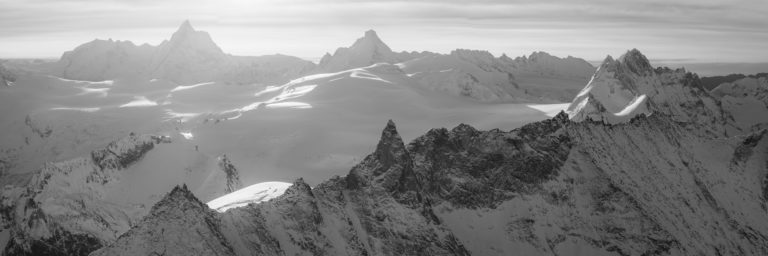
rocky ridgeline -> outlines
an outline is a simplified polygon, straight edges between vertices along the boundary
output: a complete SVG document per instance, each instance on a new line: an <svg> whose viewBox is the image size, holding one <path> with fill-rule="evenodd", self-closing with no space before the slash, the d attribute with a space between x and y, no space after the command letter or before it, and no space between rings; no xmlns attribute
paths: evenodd
<svg viewBox="0 0 768 256"><path fill-rule="evenodd" d="M386 125L376 149L344 177L335 177L312 188L300 179L282 196L266 202L233 209L216 215L217 227L223 236L206 242L223 243L222 255L280 255L284 254L341 255L504 255L523 249L529 255L572 254L574 247L588 255L601 252L622 255L678 255L707 254L756 255L768 253L768 227L763 220L767 217L764 179L767 171L768 141L759 135L712 139L706 129L692 130L667 114L640 115L625 123L613 125L593 121L573 122L563 112L556 117L509 131L479 131L465 124L451 129L434 129L405 146L391 121ZM152 244L142 254L163 253L170 245L185 249L190 245L159 242L149 236L158 232L151 220L144 220L133 229L148 233L121 237L115 244L102 249L99 255L131 255L125 244ZM187 227L164 231L166 237L182 237L193 231ZM467 225L480 225L486 218L494 228L466 230ZM717 157L701 150L704 146L719 148ZM720 158L739 163L732 165L710 164ZM476 239L497 233L502 241ZM174 249L179 255L195 252Z"/></svg>

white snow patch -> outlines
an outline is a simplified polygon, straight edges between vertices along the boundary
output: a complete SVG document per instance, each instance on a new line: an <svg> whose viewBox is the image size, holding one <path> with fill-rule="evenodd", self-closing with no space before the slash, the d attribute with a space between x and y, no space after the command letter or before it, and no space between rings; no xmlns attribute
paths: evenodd
<svg viewBox="0 0 768 256"><path fill-rule="evenodd" d="M134 96L134 101L129 102L120 106L120 108L129 107L140 107L157 106L158 104L159 103L150 100L143 96Z"/></svg>
<svg viewBox="0 0 768 256"><path fill-rule="evenodd" d="M85 112L95 112L100 110L100 108L99 107L87 108L82 108L64 107L55 107L57 108L52 108L49 110L69 110Z"/></svg>
<svg viewBox="0 0 768 256"><path fill-rule="evenodd" d="M179 91L191 89L202 86L214 84L214 82L205 82L207 83L202 83L185 86L178 86L171 90L170 92L174 92Z"/></svg>
<svg viewBox="0 0 768 256"><path fill-rule="evenodd" d="M181 134L185 139L190 140L194 138L194 134L191 132L180 132L180 136Z"/></svg>
<svg viewBox="0 0 768 256"><path fill-rule="evenodd" d="M100 97L107 97L108 95L108 90L109 92L110 88L92 88L82 87L84 88L79 88L84 91L83 92L77 95L97 94Z"/></svg>
<svg viewBox="0 0 768 256"><path fill-rule="evenodd" d="M262 182L241 189L215 199L207 203L210 208L220 212L226 212L228 209L241 207L253 203L260 203L277 197L283 194L292 184L283 182Z"/></svg>
<svg viewBox="0 0 768 256"><path fill-rule="evenodd" d="M273 109L278 108L283 108L302 109L308 109L313 107L309 104L301 102L279 102L277 103L267 104L266 107L267 108Z"/></svg>

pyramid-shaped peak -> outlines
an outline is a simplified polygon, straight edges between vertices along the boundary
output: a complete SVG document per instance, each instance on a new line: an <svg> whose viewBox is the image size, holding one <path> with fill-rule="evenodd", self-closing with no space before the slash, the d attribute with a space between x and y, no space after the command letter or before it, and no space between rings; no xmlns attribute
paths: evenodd
<svg viewBox="0 0 768 256"><path fill-rule="evenodd" d="M185 20L180 26L177 31L177 33L182 32L194 32L195 30L192 26L189 20Z"/></svg>
<svg viewBox="0 0 768 256"><path fill-rule="evenodd" d="M395 124L392 120L388 120L386 125L382 132L380 140L377 146L375 154L379 157L379 159L386 163L390 162L397 158L397 156L404 154L405 150L405 146L403 142L401 137L398 132Z"/></svg>
<svg viewBox="0 0 768 256"><path fill-rule="evenodd" d="M397 131L395 123L390 118L387 123L382 133L382 140L387 139L389 139L395 136L397 136L399 139L399 135Z"/></svg>
<svg viewBox="0 0 768 256"><path fill-rule="evenodd" d="M391 49L378 37L377 33L373 30L369 30L365 32L363 37L356 40L356 42L350 48L357 49L368 51L382 51L382 53L391 53Z"/></svg>

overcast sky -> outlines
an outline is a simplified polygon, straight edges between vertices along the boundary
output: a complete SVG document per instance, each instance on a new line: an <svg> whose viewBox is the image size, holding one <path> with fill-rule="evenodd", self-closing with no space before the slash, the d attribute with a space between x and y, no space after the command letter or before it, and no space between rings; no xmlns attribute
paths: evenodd
<svg viewBox="0 0 768 256"><path fill-rule="evenodd" d="M498 0L476 1L454 0L393 1L373 0L276 0L272 1L244 0L195 1L189 0L0 0L0 58L43 57L59 57L63 52L96 38L127 40L155 45L168 38L184 20L189 19L196 29L208 31L223 50L234 55L258 55L279 53L308 58L316 58L341 46L348 46L368 29L374 29L393 50L448 52L454 48L485 49L498 56L502 53L517 56L536 51L546 51L559 56L571 55L591 60L601 60L608 54L616 56L631 48L638 48L652 59L667 61L706 62L768 62L768 0L557 0Z"/></svg>

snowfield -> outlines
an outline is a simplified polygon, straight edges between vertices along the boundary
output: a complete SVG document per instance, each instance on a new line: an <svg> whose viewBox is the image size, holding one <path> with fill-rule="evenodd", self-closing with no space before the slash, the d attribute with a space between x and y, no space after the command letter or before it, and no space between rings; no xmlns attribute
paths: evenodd
<svg viewBox="0 0 768 256"><path fill-rule="evenodd" d="M292 184L284 182L264 182L256 184L241 189L212 200L207 203L208 207L219 212L224 212L229 209L241 207L253 203L257 203L264 202L282 195Z"/></svg>

